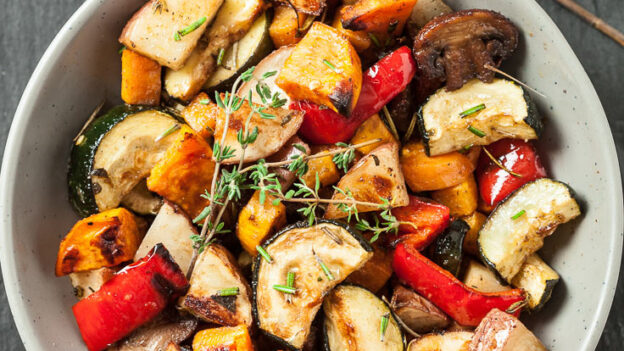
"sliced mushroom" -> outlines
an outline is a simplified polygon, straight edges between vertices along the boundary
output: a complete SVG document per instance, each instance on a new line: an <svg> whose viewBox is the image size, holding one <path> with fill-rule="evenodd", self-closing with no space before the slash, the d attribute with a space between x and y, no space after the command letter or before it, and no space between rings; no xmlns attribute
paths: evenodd
<svg viewBox="0 0 624 351"><path fill-rule="evenodd" d="M427 333L435 330L439 330L443 329L449 325L450 319L438 308L429 301L412 290L401 285L397 285L394 290L391 302L391 306L396 315L412 330L418 333Z"/></svg>
<svg viewBox="0 0 624 351"><path fill-rule="evenodd" d="M461 88L465 82L475 77L485 82L492 82L495 73L485 67L488 65L497 67L514 52L518 44L519 36L518 30L510 20L498 13L487 10L463 10L434 18L422 28L414 40L414 54L419 70L419 97L423 98L441 86L446 82L447 89L452 91Z"/></svg>

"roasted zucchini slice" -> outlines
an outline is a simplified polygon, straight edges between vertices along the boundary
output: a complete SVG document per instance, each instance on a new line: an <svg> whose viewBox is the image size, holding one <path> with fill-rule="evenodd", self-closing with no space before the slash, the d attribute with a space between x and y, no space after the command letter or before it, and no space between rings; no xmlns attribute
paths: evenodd
<svg viewBox="0 0 624 351"><path fill-rule="evenodd" d="M124 196L121 202L122 206L129 209L138 214L143 215L156 215L163 204L163 200L156 194L148 190L146 180L141 180L131 191L131 192Z"/></svg>
<svg viewBox="0 0 624 351"><path fill-rule="evenodd" d="M285 228L267 241L256 258L253 277L254 305L255 319L260 330L286 347L297 350L302 348L310 332L311 324L327 293L346 278L349 274L363 266L373 255L371 246L358 234L350 230L348 226L332 221L318 220L316 225L309 227L305 221ZM294 293L285 293L283 287L287 286L289 273L294 273L294 282L291 288Z"/></svg>
<svg viewBox="0 0 624 351"><path fill-rule="evenodd" d="M241 75L244 71L257 64L272 50L273 46L269 34L269 27L271 23L272 11L267 11L257 18L245 36L227 49L224 54L222 59L222 63L208 79L204 86L205 89L218 91L222 92L230 89L237 77Z"/></svg>
<svg viewBox="0 0 624 351"><path fill-rule="evenodd" d="M434 156L460 150L469 145L487 145L503 138L536 139L540 136L542 129L542 121L529 95L518 85L513 82L501 79L496 79L491 83L486 83L474 78L458 90L452 91L442 88L432 95L421 108L418 114L418 122L428 155Z"/></svg>
<svg viewBox="0 0 624 351"><path fill-rule="evenodd" d="M508 285L502 284L497 275L481 263L471 258L466 266L462 282L466 285L480 292L490 293L506 291L511 289Z"/></svg>
<svg viewBox="0 0 624 351"><path fill-rule="evenodd" d="M458 277L461 269L461 264L463 257L463 244L465 236L470 228L466 222L460 219L455 219L449 226L442 235L438 236L431 246L430 257L432 261L448 271L455 276Z"/></svg>
<svg viewBox="0 0 624 351"><path fill-rule="evenodd" d="M78 137L72 149L69 167L68 178L70 201L78 214L84 217L119 206L123 198L133 190L142 180L148 176L152 167L161 159L168 147L175 140L174 133L159 140L156 139L177 122L176 118L162 110L141 106L120 105L92 121Z"/></svg>
<svg viewBox="0 0 624 351"><path fill-rule="evenodd" d="M352 350L367 351L388 350L405 350L405 340L400 327L390 307L371 292L361 287L350 284L342 284L331 291L323 303L324 319L323 328L325 351ZM381 327L383 322L386 328Z"/></svg>
<svg viewBox="0 0 624 351"><path fill-rule="evenodd" d="M512 286L523 289L527 292L528 298L528 306L532 312L539 311L550 298L554 288L560 280L559 274L546 264L537 254L529 256L517 275L512 280Z"/></svg>
<svg viewBox="0 0 624 351"><path fill-rule="evenodd" d="M580 215L580 209L572 191L566 184L546 178L527 183L513 193L496 208L489 217L479 233L478 242L480 254L484 263L499 273L502 278L508 282L520 271L527 258L541 248L545 237L551 235L559 224L565 223Z"/></svg>

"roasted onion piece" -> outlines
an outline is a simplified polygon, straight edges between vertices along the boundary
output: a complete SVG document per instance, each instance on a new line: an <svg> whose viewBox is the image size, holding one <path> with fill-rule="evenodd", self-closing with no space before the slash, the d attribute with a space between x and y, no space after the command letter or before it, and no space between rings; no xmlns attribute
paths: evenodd
<svg viewBox="0 0 624 351"><path fill-rule="evenodd" d="M434 18L421 29L414 40L414 54L418 67L419 84L418 93L423 99L446 82L447 89L452 91L460 88L469 80L476 77L485 82L491 82L494 77L494 72L486 68L487 64L498 68L502 61L510 57L517 47L519 34L517 28L505 17L493 11L473 9L456 12Z"/></svg>

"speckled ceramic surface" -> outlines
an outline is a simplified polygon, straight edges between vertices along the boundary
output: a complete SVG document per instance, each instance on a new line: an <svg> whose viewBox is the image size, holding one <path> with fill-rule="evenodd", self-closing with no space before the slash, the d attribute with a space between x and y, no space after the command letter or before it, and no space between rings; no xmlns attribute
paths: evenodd
<svg viewBox="0 0 624 351"><path fill-rule="evenodd" d="M72 139L94 107L104 99L111 105L119 101L119 78L120 66L116 38L126 20L141 4L142 0L87 0L60 32L40 62L24 94L14 120L6 150L0 187L0 211L2 223L2 240L0 250L4 278L12 310L23 341L28 351L85 350L71 314L71 305L75 302L68 279L55 278L53 271L58 243L77 218L66 201L66 164ZM585 211L584 217L562 227L547 241L542 255L563 277L550 302L538 315L523 318L551 350L593 350L598 341L611 304L618 272L622 245L622 191L613 141L604 114L592 85L560 32L537 4L531 0L448 0L454 8L487 8L499 11L511 18L523 31L520 51L503 69L520 77L545 94L546 98L534 95L546 122L546 132L538 146L552 176L571 184L582 200Z"/></svg>

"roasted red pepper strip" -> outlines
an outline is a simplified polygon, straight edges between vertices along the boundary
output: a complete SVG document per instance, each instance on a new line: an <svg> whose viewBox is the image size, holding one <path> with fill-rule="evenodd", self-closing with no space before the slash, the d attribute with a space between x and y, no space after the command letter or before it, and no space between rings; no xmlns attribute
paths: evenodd
<svg viewBox="0 0 624 351"><path fill-rule="evenodd" d="M119 340L160 313L172 299L184 293L188 286L187 278L162 244L157 244L150 253L140 260L120 271L97 291L73 306L73 312L82 336L87 346L90 351L99 351L104 349L109 345Z"/></svg>
<svg viewBox="0 0 624 351"><path fill-rule="evenodd" d="M405 89L412 79L417 69L409 47L403 46L383 58L370 68L363 74L362 87L358 101L350 117L348 118L339 114L328 108L324 108L312 103L301 101L292 102L289 109L302 110L306 112L299 134L308 142L316 144L331 144L348 141L362 122L379 111L396 96Z"/></svg>
<svg viewBox="0 0 624 351"><path fill-rule="evenodd" d="M433 242L437 236L447 228L450 222L450 212L449 208L441 204L439 204L427 199L415 196L410 196L409 205L393 209L392 213L400 223L398 233L401 237L398 239L402 242L409 242L411 246L415 248L420 251Z"/></svg>
<svg viewBox="0 0 624 351"><path fill-rule="evenodd" d="M481 153L476 173L480 194L486 205L495 206L502 200L514 191L529 182L547 176L546 172L535 149L531 143L516 139L502 139L486 147L493 157L497 159L503 166L518 175L513 175L501 168L493 162L485 152Z"/></svg>
<svg viewBox="0 0 624 351"><path fill-rule="evenodd" d="M496 308L506 312L509 308L516 309L513 315L518 316L522 308L514 308L525 300L524 290L514 289L497 293L482 293L467 286L452 275L428 259L414 248L404 244L399 244L396 248L393 259L393 268L398 277L405 282L417 292L429 300L461 325L468 326L477 326L490 310Z"/></svg>

